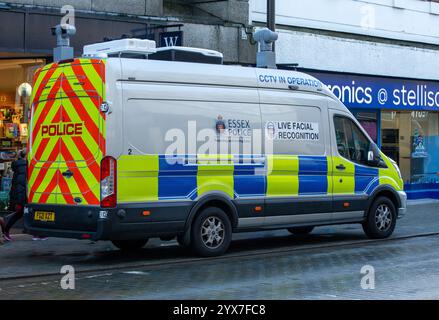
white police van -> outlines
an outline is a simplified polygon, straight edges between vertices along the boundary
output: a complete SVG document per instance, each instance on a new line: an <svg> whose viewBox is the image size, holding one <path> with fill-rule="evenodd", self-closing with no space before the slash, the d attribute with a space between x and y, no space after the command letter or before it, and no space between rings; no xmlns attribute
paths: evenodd
<svg viewBox="0 0 439 320"><path fill-rule="evenodd" d="M294 234L309 234L315 227L334 224L359 223L370 238L385 238L392 234L398 217L406 211L406 195L403 190L403 183L397 164L382 153L348 110L319 80L301 72L221 65L222 55L210 50L175 48L157 52L154 44L146 40L126 39L85 47L85 57L48 65L37 73L35 81L29 160L29 199L25 219L28 232L39 235L83 239L110 240L121 249L141 248L151 237L176 238L181 245L190 246L203 257L223 254L229 246L233 232L279 229L287 229ZM206 63L196 63L166 60L182 60L193 53ZM47 108L44 118L39 108Z"/></svg>

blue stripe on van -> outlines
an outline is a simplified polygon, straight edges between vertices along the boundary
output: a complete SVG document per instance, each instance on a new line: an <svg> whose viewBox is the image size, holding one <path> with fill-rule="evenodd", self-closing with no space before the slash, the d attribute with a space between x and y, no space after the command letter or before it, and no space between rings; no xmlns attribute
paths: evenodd
<svg viewBox="0 0 439 320"><path fill-rule="evenodd" d="M169 199L196 198L197 182L197 165L187 165L188 156L171 156L159 155L158 193L159 200Z"/></svg>
<svg viewBox="0 0 439 320"><path fill-rule="evenodd" d="M244 175L234 175L234 188L236 196L242 198L242 197L259 196L264 196L266 191L265 190L265 176L259 175Z"/></svg>
<svg viewBox="0 0 439 320"><path fill-rule="evenodd" d="M243 156L241 155L234 165L234 175L251 175L258 174L258 169L262 170L259 173L260 175L265 166L263 160L264 162L264 158L257 156L258 157L247 156Z"/></svg>
<svg viewBox="0 0 439 320"><path fill-rule="evenodd" d="M366 167L365 166L355 165L355 193L371 193L379 184L379 169Z"/></svg>
<svg viewBox="0 0 439 320"><path fill-rule="evenodd" d="M318 157L310 156L299 156L299 194L327 194L328 183L327 178L327 158L322 156Z"/></svg>
<svg viewBox="0 0 439 320"><path fill-rule="evenodd" d="M265 167L264 162L264 158L259 155L239 155L239 160L235 162L234 169L234 188L236 197L264 196L266 191L265 180L266 182L264 169Z"/></svg>

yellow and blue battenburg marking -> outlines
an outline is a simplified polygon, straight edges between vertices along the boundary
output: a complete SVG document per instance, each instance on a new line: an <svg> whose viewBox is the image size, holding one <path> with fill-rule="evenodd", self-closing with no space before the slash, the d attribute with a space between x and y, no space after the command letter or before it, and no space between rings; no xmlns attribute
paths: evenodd
<svg viewBox="0 0 439 320"><path fill-rule="evenodd" d="M235 198L252 197L261 197L265 196L266 192L266 187L265 168L264 157L260 155L250 156L252 155L240 155L238 163L234 167L234 184Z"/></svg>
<svg viewBox="0 0 439 320"><path fill-rule="evenodd" d="M158 182L158 199L162 200L165 199L195 199L197 196L197 175L198 169L196 163L196 157L174 156L159 155L158 158L159 163Z"/></svg>
<svg viewBox="0 0 439 320"><path fill-rule="evenodd" d="M402 189L396 177L390 175L394 172L389 169L376 169L354 164L340 157L275 155L262 156L258 155L239 156L161 155L148 155L144 156L122 156L118 161L118 202L137 202L167 200L194 200L210 192L221 192L228 195L231 199L242 198L273 197L282 197L306 195L342 195L371 194L379 184L390 184L398 190ZM342 163L346 169L339 171L331 167Z"/></svg>
<svg viewBox="0 0 439 320"><path fill-rule="evenodd" d="M375 188L379 186L379 168L373 168L357 165L355 165L355 194L361 193L360 194L366 193L367 194L371 194Z"/></svg>
<svg viewBox="0 0 439 320"><path fill-rule="evenodd" d="M299 156L299 195L309 195L307 194L326 195L328 192L328 164L327 157L313 156Z"/></svg>
<svg viewBox="0 0 439 320"><path fill-rule="evenodd" d="M351 163L339 157L311 156L271 155L265 157L258 155L223 156L177 155L173 156L163 155L149 155L147 156L123 156L118 160L119 183L119 197L121 202L135 202L165 200L194 200L209 192L223 192L233 199L239 198L272 197L283 197L305 195L320 195L337 194L341 195L370 194L380 183L380 178L388 180L379 169L369 168ZM337 164L343 160L346 169L340 172L332 170L333 162Z"/></svg>
<svg viewBox="0 0 439 320"><path fill-rule="evenodd" d="M204 194L213 191L220 191L227 194L232 198L265 196L265 178L263 170L265 164L260 161L261 157L241 156L232 158L195 156L174 156L158 155L159 166L158 179L158 200L177 199L195 199Z"/></svg>

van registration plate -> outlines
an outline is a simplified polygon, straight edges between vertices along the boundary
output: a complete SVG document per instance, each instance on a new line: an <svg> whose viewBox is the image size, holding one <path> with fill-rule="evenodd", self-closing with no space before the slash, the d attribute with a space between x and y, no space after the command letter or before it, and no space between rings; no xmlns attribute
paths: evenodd
<svg viewBox="0 0 439 320"><path fill-rule="evenodd" d="M36 211L34 214L34 219L35 221L50 222L54 222L55 220L55 214L54 212L40 211Z"/></svg>

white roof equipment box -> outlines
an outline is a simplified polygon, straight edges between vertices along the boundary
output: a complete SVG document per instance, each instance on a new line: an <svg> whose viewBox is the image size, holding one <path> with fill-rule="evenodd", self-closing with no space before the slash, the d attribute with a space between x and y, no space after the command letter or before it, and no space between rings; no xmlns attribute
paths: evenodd
<svg viewBox="0 0 439 320"><path fill-rule="evenodd" d="M92 56L99 56L103 57L111 55L116 55L122 53L150 54L157 52L156 51L156 45L155 41L130 38L122 39L88 45L84 46L83 55L87 57Z"/></svg>
<svg viewBox="0 0 439 320"><path fill-rule="evenodd" d="M217 64L223 64L223 54L217 51L207 49L187 47L173 46L169 47L165 47L157 48L157 52L149 56L148 59L155 60L164 60L171 61L190 62L204 63Z"/></svg>

